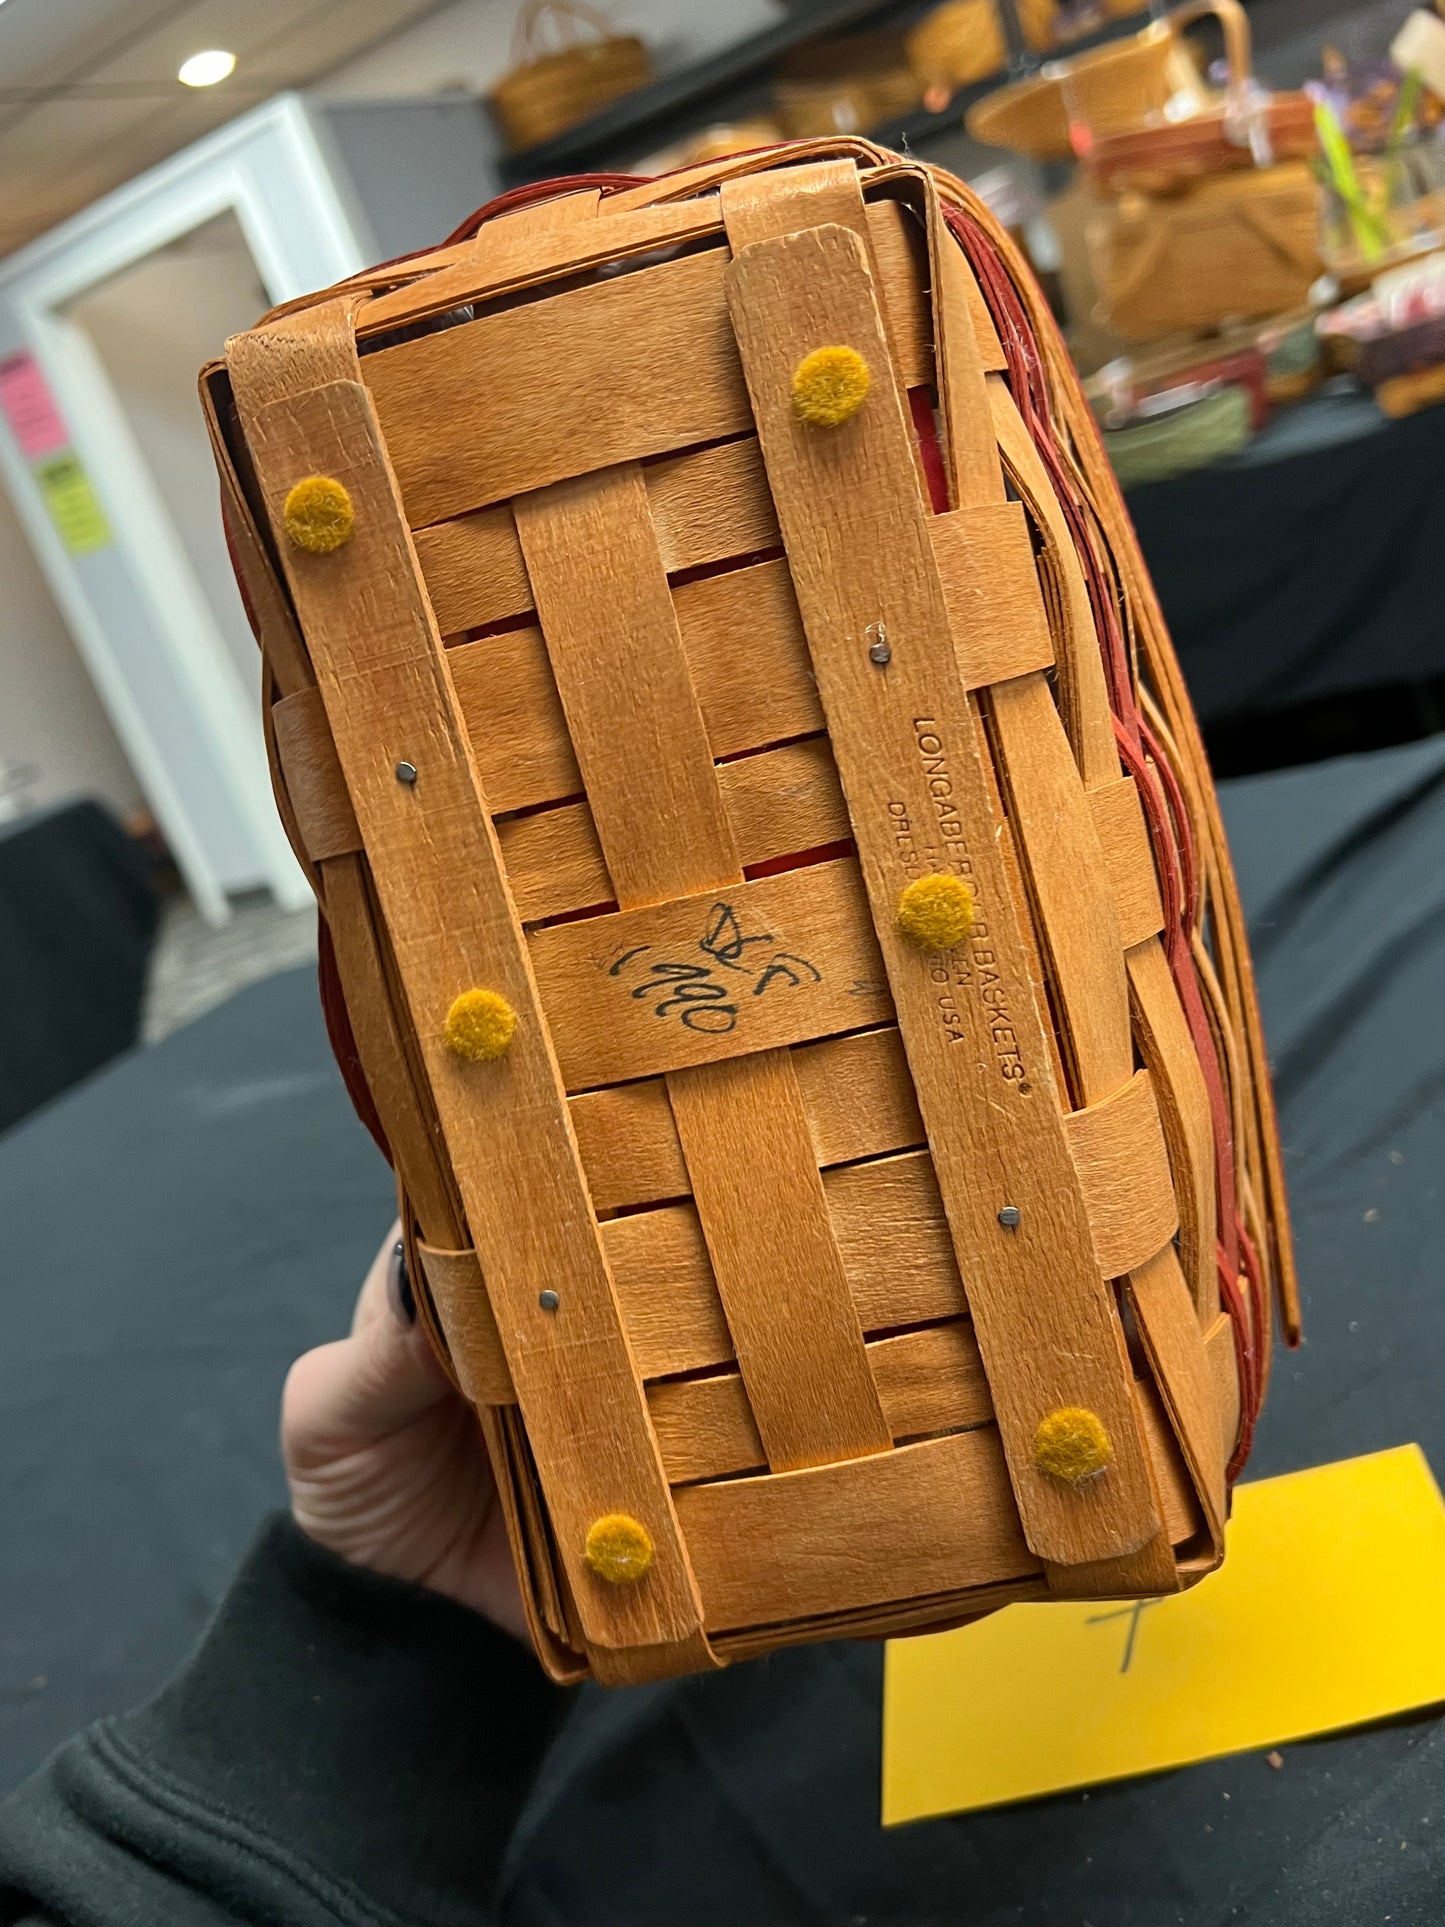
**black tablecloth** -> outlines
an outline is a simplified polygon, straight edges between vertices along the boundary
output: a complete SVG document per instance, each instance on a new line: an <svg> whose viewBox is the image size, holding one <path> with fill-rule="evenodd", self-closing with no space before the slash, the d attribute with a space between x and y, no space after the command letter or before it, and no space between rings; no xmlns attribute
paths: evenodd
<svg viewBox="0 0 1445 1927"><path fill-rule="evenodd" d="M95 802L77 801L0 825L0 1132L126 1049L135 1041L157 912L146 857L112 818Z"/></svg>
<svg viewBox="0 0 1445 1927"><path fill-rule="evenodd" d="M391 1212L389 1178L350 1112L326 1050L309 973L295 972L253 988L159 1047L114 1066L0 1145L0 1209L7 1232L6 1343L0 1346L0 1785L16 1779L77 1724L147 1694L196 1633L261 1512L281 1497L274 1443L276 1401L288 1360L343 1325L357 1279ZM1210 1927L1241 1919L1260 1927L1436 1927L1445 1907L1445 1730L1427 1719L1288 1748L1280 1771L1251 1754L1086 1794L882 1833L878 1827L880 1650L830 1645L698 1680L610 1695L584 1690L517 1835L509 1923L590 1922L600 1883L625 1864L635 1920L948 1923L952 1927ZM1310 1336L1302 1353L1280 1357L1252 1471L1262 1475L1417 1439L1444 1472L1444 1169L1445 740L1432 743L1229 785L1225 800L1256 935L1266 1020L1277 1062Z"/></svg>
<svg viewBox="0 0 1445 1927"><path fill-rule="evenodd" d="M1258 711L1284 709L1353 690L1430 680L1445 675L1445 608L1439 562L1445 517L1445 407L1389 423L1362 397L1322 397L1280 417L1245 454L1186 476L1130 491L1128 502L1199 714L1205 723Z"/></svg>

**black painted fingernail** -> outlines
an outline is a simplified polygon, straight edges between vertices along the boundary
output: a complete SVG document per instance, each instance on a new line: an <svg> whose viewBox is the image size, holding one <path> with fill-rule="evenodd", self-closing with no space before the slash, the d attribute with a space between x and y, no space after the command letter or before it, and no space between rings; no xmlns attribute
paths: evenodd
<svg viewBox="0 0 1445 1927"><path fill-rule="evenodd" d="M417 1309L408 1268L404 1243L398 1239L390 1256L387 1277L388 1301L393 1315L402 1326L410 1327L416 1323Z"/></svg>

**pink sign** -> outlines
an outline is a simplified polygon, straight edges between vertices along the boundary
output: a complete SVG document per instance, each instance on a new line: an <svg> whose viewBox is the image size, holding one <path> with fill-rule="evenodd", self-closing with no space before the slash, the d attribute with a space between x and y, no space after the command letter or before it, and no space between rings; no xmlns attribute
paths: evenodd
<svg viewBox="0 0 1445 1927"><path fill-rule="evenodd" d="M33 461L67 446L70 438L41 369L31 354L22 352L0 362L0 410L6 418L24 457Z"/></svg>

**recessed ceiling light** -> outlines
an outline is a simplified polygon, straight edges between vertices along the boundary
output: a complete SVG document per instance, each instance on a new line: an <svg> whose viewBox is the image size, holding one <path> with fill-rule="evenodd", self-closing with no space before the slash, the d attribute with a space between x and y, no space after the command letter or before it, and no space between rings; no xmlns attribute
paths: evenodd
<svg viewBox="0 0 1445 1927"><path fill-rule="evenodd" d="M183 84L195 88L210 87L228 78L235 68L236 56L228 50L213 49L199 52L186 59L178 70L178 78Z"/></svg>

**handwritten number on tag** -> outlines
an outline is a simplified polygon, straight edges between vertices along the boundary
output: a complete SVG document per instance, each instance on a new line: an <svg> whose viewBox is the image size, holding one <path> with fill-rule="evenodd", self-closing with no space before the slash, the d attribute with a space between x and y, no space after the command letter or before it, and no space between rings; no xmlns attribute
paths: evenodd
<svg viewBox="0 0 1445 1927"><path fill-rule="evenodd" d="M749 955L760 945L764 950L776 941L771 933L746 934L738 916L730 903L713 903L696 949L711 961L703 964L672 960L639 961L653 948L645 944L626 951L609 966L608 975L619 978L634 965L646 974L629 990L632 999L651 1003L656 1018L676 1017L688 1029L710 1035L725 1035L735 1029L740 1009L735 999L741 989L714 975L715 965L752 979L751 996L759 997L776 987L791 988L822 981L822 973L810 960L777 949L768 957Z"/></svg>

